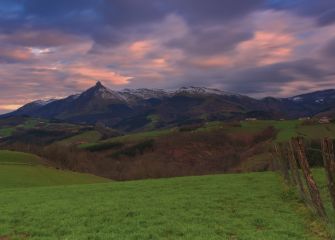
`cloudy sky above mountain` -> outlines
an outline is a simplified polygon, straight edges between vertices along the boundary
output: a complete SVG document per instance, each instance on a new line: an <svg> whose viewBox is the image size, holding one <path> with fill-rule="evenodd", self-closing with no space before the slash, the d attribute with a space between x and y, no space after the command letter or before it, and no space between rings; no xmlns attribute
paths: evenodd
<svg viewBox="0 0 335 240"><path fill-rule="evenodd" d="M36 0L0 0L0 112L9 111L31 100L60 97L79 92L92 85L98 80L111 88L175 88L192 85L218 88L258 97L268 96L289 96L310 91L335 87L335 0L143 0L60 0L56 1Z"/></svg>

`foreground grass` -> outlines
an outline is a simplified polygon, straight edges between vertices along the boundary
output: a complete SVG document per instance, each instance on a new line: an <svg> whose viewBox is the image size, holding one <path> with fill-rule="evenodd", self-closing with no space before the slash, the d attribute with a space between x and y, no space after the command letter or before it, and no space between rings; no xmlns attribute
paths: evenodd
<svg viewBox="0 0 335 240"><path fill-rule="evenodd" d="M109 180L102 178L98 177L88 174L84 174L76 173L68 171L63 171L41 165L39 159L35 156L31 154L22 153L18 152L6 151L0 150L0 189L9 188L18 188L29 187L46 186L80 184L106 182Z"/></svg>
<svg viewBox="0 0 335 240"><path fill-rule="evenodd" d="M331 203L331 200L328 188L325 170L322 168L318 169L313 169L313 174L316 180L321 193L321 196L328 216L329 224L329 228L332 235L335 239L335 227L334 229L335 223L335 211Z"/></svg>
<svg viewBox="0 0 335 240"><path fill-rule="evenodd" d="M177 239L228 239L254 240L267 239L279 240L286 239L319 239L309 232L305 215L295 210L296 200L285 197L280 179L275 173L268 173L235 174L153 180L73 186L65 186L22 189L0 189L0 236L25 236L29 239L72 239Z"/></svg>

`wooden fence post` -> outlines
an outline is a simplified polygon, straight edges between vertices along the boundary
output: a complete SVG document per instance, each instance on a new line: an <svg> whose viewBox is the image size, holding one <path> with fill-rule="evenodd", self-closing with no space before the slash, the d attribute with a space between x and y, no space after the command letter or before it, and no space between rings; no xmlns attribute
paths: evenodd
<svg viewBox="0 0 335 240"><path fill-rule="evenodd" d="M282 149L280 145L275 144L274 146L278 161L280 169L284 178L287 183L289 183L291 182L290 179L289 171L287 162L283 155Z"/></svg>
<svg viewBox="0 0 335 240"><path fill-rule="evenodd" d="M324 166L326 173L328 181L328 186L332 202L332 204L335 210L335 163L334 148L332 140L328 138L324 138L321 143Z"/></svg>
<svg viewBox="0 0 335 240"><path fill-rule="evenodd" d="M316 183L313 177L308 163L304 146L303 141L301 138L297 138L292 141L297 152L299 162L305 178L310 194L311 199L314 207L316 211L319 216L325 218L327 217L323 203Z"/></svg>
<svg viewBox="0 0 335 240"><path fill-rule="evenodd" d="M297 160L295 156L294 151L292 144L292 142L289 142L288 146L288 157L290 164L292 178L295 179L294 181L299 191L300 195L302 199L308 202L309 200L307 194L307 192L303 183L299 169L297 162Z"/></svg>

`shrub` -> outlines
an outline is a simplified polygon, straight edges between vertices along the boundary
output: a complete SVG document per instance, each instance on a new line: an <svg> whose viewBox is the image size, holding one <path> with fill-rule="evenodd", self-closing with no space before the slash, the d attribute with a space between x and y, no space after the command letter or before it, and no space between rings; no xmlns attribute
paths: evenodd
<svg viewBox="0 0 335 240"><path fill-rule="evenodd" d="M105 142L107 143L94 144L96 145L89 146L85 148L87 150L91 152L95 152L107 150L118 148L122 147L124 144L120 142Z"/></svg>
<svg viewBox="0 0 335 240"><path fill-rule="evenodd" d="M123 156L134 157L138 154L143 155L144 151L149 149L153 150L154 143L154 139L150 139L129 147L123 149L112 154L111 157L113 157L117 158L123 155Z"/></svg>
<svg viewBox="0 0 335 240"><path fill-rule="evenodd" d="M275 138L278 131L272 126L270 126L268 127L261 132L255 135L254 138L254 142L257 143L272 139L274 139Z"/></svg>
<svg viewBox="0 0 335 240"><path fill-rule="evenodd" d="M204 126L204 124L202 123L198 123L197 124L193 124L182 126L179 128L180 133L181 132L187 132L196 130Z"/></svg>

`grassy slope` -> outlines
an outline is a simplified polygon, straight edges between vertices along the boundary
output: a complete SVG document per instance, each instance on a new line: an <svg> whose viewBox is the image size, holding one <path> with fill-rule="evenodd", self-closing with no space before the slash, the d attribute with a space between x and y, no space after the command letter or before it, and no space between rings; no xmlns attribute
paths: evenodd
<svg viewBox="0 0 335 240"><path fill-rule="evenodd" d="M83 144L80 145L81 148L85 148L90 147L95 145L99 145L101 143L103 144L109 142L107 143L118 142L134 142L148 139L155 138L167 135L168 134L173 133L174 129L163 129L165 130L161 130L142 132L129 134L122 136L116 137L99 142L95 143L91 143Z"/></svg>
<svg viewBox="0 0 335 240"><path fill-rule="evenodd" d="M17 152L4 150L0 150L0 164L2 165L7 164L14 165L12 164L18 165L16 164L27 165L35 165L39 163L39 161L37 157L35 155L27 153Z"/></svg>
<svg viewBox="0 0 335 240"><path fill-rule="evenodd" d="M335 137L335 124L318 124L320 125L303 126L299 126L299 128L297 130L298 134L305 137L309 138L318 139L324 137Z"/></svg>
<svg viewBox="0 0 335 240"><path fill-rule="evenodd" d="M0 137L7 137L12 135L12 134L15 130L14 128L6 127L1 129L0 130Z"/></svg>
<svg viewBox="0 0 335 240"><path fill-rule="evenodd" d="M92 130L91 131L87 131L77 135L70 137L58 142L60 144L68 145L82 143L80 142L85 142L85 144L93 143L98 141L101 139L102 135L98 131Z"/></svg>
<svg viewBox="0 0 335 240"><path fill-rule="evenodd" d="M260 131L268 126L273 126L277 129L279 130L276 141L285 141L296 135L296 130L300 123L301 122L296 120L286 121L274 121L268 120L270 121L248 121L242 122L242 127L241 131L255 132Z"/></svg>
<svg viewBox="0 0 335 240"><path fill-rule="evenodd" d="M335 124L327 124L307 125L305 126L301 125L302 121L296 120L274 121L276 120L260 120L256 121L241 121L241 127L235 126L222 122L209 122L203 127L195 131L214 131L219 128L224 130L229 134L251 134L259 132L263 130L269 126L273 126L278 130L278 134L276 140L277 142L287 141L293 137L298 136L302 136L310 139L314 138L315 139L327 136L335 137ZM144 140L150 138L155 138L167 135L168 134L173 134L177 129L167 129L163 130L150 131L130 134L124 136L112 138L101 142L95 142L93 141L90 143L80 145L80 147L84 148L102 143L109 142L134 142Z"/></svg>
<svg viewBox="0 0 335 240"><path fill-rule="evenodd" d="M41 186L63 185L74 184L95 183L102 182L106 182L107 180L102 178L87 174L83 174L66 171L62 171L51 168L46 167L39 164L39 160L36 156L29 154L16 152L6 151L1 150L0 153L0 188L26 187Z"/></svg>
<svg viewBox="0 0 335 240"><path fill-rule="evenodd" d="M234 174L210 176L138 181L102 184L23 189L1 189L0 194L0 236L17 234L18 236L27 235L32 239L66 239L70 240L85 239L230 239L250 240L271 239L275 240L290 239L317 239L308 232L304 213L297 213L294 207L297 203L292 199L284 197L280 180L275 173L269 173Z"/></svg>
<svg viewBox="0 0 335 240"><path fill-rule="evenodd" d="M244 131L250 132L254 131L256 132L261 130L268 126L273 126L279 130L276 141L286 141L296 136L302 136L309 139L318 139L324 137L335 137L335 124L327 124L305 125L301 125L302 121L294 120L288 121L256 121L242 122L242 128L236 130L238 131L246 132Z"/></svg>
<svg viewBox="0 0 335 240"><path fill-rule="evenodd" d="M330 226L330 230L333 236L335 237L335 227L334 229L335 223L335 211L331 204L329 190L328 192L328 187L327 183L326 176L324 169L320 169L315 169L313 170L313 174L320 190L321 192L322 197L326 210L327 214L329 218Z"/></svg>

